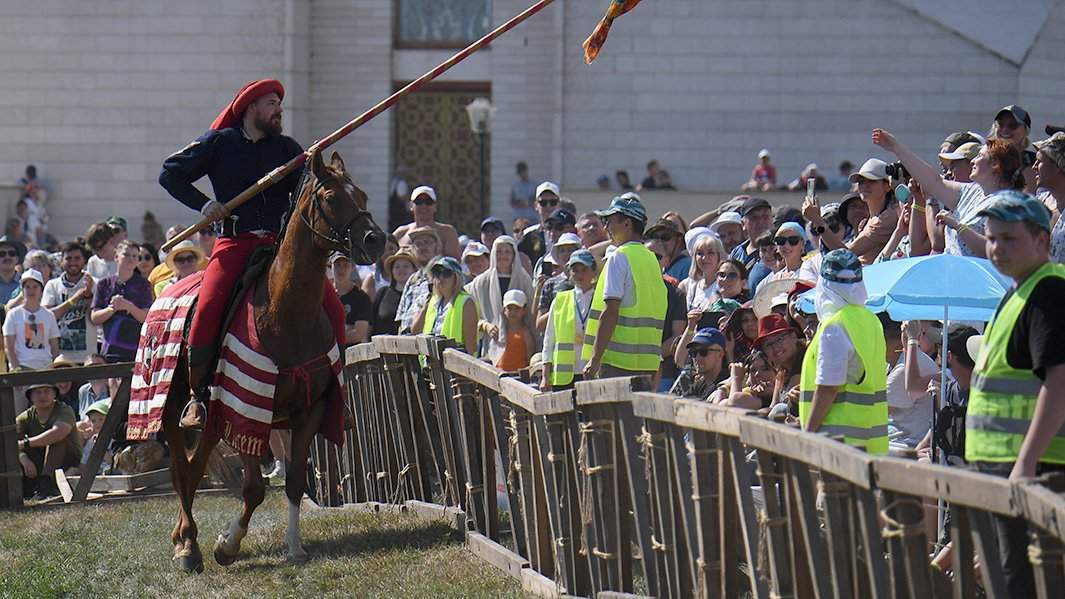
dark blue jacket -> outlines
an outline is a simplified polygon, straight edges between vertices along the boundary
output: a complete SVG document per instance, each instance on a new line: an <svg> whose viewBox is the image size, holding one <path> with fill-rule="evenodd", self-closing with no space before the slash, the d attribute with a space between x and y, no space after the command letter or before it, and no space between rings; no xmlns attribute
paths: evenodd
<svg viewBox="0 0 1065 599"><path fill-rule="evenodd" d="M237 127L220 130L209 130L188 146L166 159L159 177L160 184L174 197L190 208L199 211L211 200L192 184L206 175L212 184L215 200L225 203L255 183L273 169L284 164L304 151L296 141L286 136L267 137L253 143ZM300 173L298 169L283 180L237 208L231 217L222 222L221 236L230 236L239 233L261 230L279 233L282 217L288 206L289 195L298 183Z"/></svg>

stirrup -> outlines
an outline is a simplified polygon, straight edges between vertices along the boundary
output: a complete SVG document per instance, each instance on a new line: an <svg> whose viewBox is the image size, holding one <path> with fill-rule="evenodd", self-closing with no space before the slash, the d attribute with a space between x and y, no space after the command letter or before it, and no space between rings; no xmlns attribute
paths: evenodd
<svg viewBox="0 0 1065 599"><path fill-rule="evenodd" d="M183 410L181 418L179 422L180 427L191 430L203 431L206 420L206 405L195 397L186 404Z"/></svg>

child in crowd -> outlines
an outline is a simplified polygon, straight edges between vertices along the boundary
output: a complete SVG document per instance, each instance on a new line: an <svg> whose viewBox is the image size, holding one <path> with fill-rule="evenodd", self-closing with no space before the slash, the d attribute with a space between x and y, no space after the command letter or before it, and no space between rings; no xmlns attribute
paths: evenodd
<svg viewBox="0 0 1065 599"><path fill-rule="evenodd" d="M103 399L95 402L86 409L85 419L77 423L78 432L83 442L83 449L81 459L82 468L87 464L91 453L109 411L110 405L110 399ZM106 474L110 471L113 458L113 452L108 448L100 464L100 468L97 474Z"/></svg>
<svg viewBox="0 0 1065 599"><path fill-rule="evenodd" d="M496 363L497 367L508 372L515 372L527 367L531 356L537 349L533 335L525 321L527 306L527 298L525 293L518 289L510 289L504 295L503 302L505 327L499 333L505 340L505 349Z"/></svg>
<svg viewBox="0 0 1065 599"><path fill-rule="evenodd" d="M56 320L50 311L41 306L44 286L44 277L38 270L30 269L23 273L20 280L24 303L10 310L3 324L4 347L10 370L48 368L59 351L59 328ZM28 405L28 400L24 400L21 393L15 392L16 413L25 410Z"/></svg>

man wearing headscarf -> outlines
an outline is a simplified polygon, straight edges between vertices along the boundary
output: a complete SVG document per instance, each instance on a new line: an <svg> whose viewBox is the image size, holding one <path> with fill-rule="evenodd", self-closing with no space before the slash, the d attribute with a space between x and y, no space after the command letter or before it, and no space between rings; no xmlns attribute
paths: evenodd
<svg viewBox="0 0 1065 599"><path fill-rule="evenodd" d="M820 324L805 354L800 381L800 421L804 430L842 436L845 443L875 454L886 454L888 447L887 431L888 413L886 395L886 346L882 327L878 318L864 306L867 295L862 278L862 266L858 257L848 249L836 249L824 255L815 305Z"/></svg>
<svg viewBox="0 0 1065 599"><path fill-rule="evenodd" d="M211 368L226 306L236 282L244 272L248 259L256 248L274 244L280 231L283 216L289 205L289 197L299 182L300 173L296 171L231 212L224 205L273 170L304 152L295 140L282 134L282 101L285 91L279 80L263 79L246 84L215 119L206 133L165 160L159 179L160 185L181 203L218 222L219 235L202 280L197 307L189 335L190 382L197 397L202 401L207 394ZM323 305L337 333L338 342L342 348L345 336L344 310L334 290L329 287L324 294ZM184 426L195 428L202 426L202 406L194 400L183 419ZM213 200L195 187L193 183L205 176L209 178L215 195Z"/></svg>

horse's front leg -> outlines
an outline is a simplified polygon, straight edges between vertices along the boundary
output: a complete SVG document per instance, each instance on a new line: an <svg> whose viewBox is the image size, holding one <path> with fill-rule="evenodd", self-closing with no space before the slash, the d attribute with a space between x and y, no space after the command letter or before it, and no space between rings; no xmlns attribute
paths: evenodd
<svg viewBox="0 0 1065 599"><path fill-rule="evenodd" d="M263 502L265 495L265 482L262 476L257 456L241 454L244 472L242 489L243 505L240 516L231 522L225 531L221 533L217 539L214 550L214 558L219 565L228 566L236 560L242 540L246 536L252 515L257 507Z"/></svg>
<svg viewBox="0 0 1065 599"><path fill-rule="evenodd" d="M303 563L307 561L308 555L302 545L300 533L300 506L305 489L307 465L311 443L321 424L325 411L325 400L320 400L313 403L309 409L291 418L293 429L291 451L291 460L286 480L286 494L289 505L289 521L285 539L287 547L286 559L292 563Z"/></svg>

